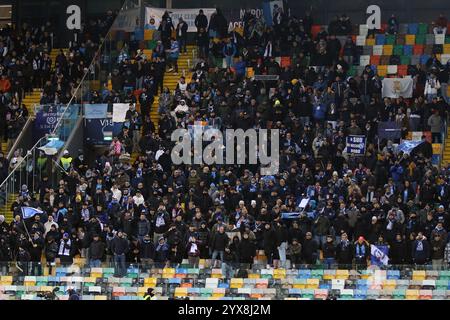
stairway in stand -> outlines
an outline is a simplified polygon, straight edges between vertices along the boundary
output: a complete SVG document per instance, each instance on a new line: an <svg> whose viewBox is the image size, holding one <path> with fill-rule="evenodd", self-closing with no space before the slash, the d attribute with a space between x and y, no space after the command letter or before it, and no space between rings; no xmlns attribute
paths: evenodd
<svg viewBox="0 0 450 320"><path fill-rule="evenodd" d="M192 74L191 70L193 66L193 52L197 46L191 45L187 45L187 53L180 53L178 61L178 74L173 71L169 72L166 70L164 77L164 87L168 87L173 95L178 82L180 77L184 75L188 84L191 80ZM153 106L152 105L150 116L152 121L155 126L156 132L158 132L158 124L160 116L158 112L159 104L159 96L155 96ZM133 164L136 160L139 155L138 153L133 153L131 156L131 163ZM152 54L151 50L145 49L144 51L145 55L149 58Z"/></svg>
<svg viewBox="0 0 450 320"><path fill-rule="evenodd" d="M6 222L10 223L13 219L13 213L10 209L12 204L18 196L18 194L9 194L8 197L6 205L5 203L4 205L2 201L2 205L0 207L0 215L3 215L5 218Z"/></svg>
<svg viewBox="0 0 450 320"><path fill-rule="evenodd" d="M449 128L446 139L445 140L443 155L442 164L444 166L448 164L450 164L450 128Z"/></svg>
<svg viewBox="0 0 450 320"><path fill-rule="evenodd" d="M7 143L2 141L1 144L1 151L6 158L7 155L7 151L8 153L7 147Z"/></svg>

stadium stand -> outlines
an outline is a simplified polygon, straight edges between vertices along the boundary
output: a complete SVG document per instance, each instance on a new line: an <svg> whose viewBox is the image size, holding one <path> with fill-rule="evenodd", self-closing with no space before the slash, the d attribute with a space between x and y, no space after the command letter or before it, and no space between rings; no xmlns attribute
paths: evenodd
<svg viewBox="0 0 450 320"><path fill-rule="evenodd" d="M34 114L35 105L69 104L70 97L87 108L92 104L130 104L124 120L106 151L98 155L74 154L64 151L52 171L22 169L20 149L9 159L0 158L2 181L16 181L16 190L3 192L0 215L0 286L1 300L70 299L69 289L75 289L83 300L141 300L149 288L155 289L157 300L178 298L234 300L251 299L389 299L408 300L449 299L450 249L447 231L450 227L448 190L450 151L447 128L450 63L450 36L440 34L428 23L398 23L393 34L386 23L375 33L365 25L354 25L344 16L329 25L314 25L280 12L272 29L247 11L243 18L246 27L229 31L219 8L210 19L207 32L203 31L201 14L194 44L188 44L185 52L179 52L182 22L174 21L166 11L157 29L145 29L141 40L135 32L125 32L100 22L105 42L92 40L90 30L68 48L49 48L45 38L29 41L40 46L39 54L21 52L27 65L42 68L31 77L23 95L18 89L1 101L7 130L1 133L8 143L2 143L3 156L10 151L25 121ZM171 132L193 125L210 126L223 130L227 128L270 128L282 131L280 174L260 177L257 166L208 166L174 165L170 160ZM347 150L349 136L365 137L360 157ZM16 80L8 53L0 63L9 70L1 75ZM49 53L52 68L46 71L44 53ZM254 76L279 76L271 80L256 81ZM4 30L5 37L20 39L12 30ZM25 104L28 116L19 113L16 105ZM88 89L79 94L76 84L85 84ZM100 68L91 74L84 66ZM8 40L9 51L19 49ZM31 169L39 166L38 160L33 158ZM304 198L308 204L299 209ZM1 79L0 90L7 80Z"/></svg>

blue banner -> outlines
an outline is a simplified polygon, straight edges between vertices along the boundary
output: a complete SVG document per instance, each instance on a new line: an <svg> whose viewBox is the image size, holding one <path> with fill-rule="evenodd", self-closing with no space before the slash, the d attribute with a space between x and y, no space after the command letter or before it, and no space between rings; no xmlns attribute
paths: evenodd
<svg viewBox="0 0 450 320"><path fill-rule="evenodd" d="M397 150L398 152L403 151L403 153L410 154L412 150L424 142L420 140L416 141L412 140L405 140L398 146Z"/></svg>
<svg viewBox="0 0 450 320"><path fill-rule="evenodd" d="M388 245L371 245L371 265L381 266L389 264L388 263L389 259L388 255L389 253L389 249Z"/></svg>
<svg viewBox="0 0 450 320"><path fill-rule="evenodd" d="M277 1L264 1L262 5L263 12L265 21L268 26L273 26L274 16L276 14L279 12L282 13L283 11L283 1L279 0L275 0Z"/></svg>
<svg viewBox="0 0 450 320"><path fill-rule="evenodd" d="M108 105L106 104L85 104L84 107L84 114L86 119L102 119L107 118L107 111Z"/></svg>
<svg viewBox="0 0 450 320"><path fill-rule="evenodd" d="M36 117L34 123L34 136L38 139L46 134L51 132L56 126L60 114L57 112L56 108L54 109L49 109L48 111L42 110L36 113Z"/></svg>
<svg viewBox="0 0 450 320"><path fill-rule="evenodd" d="M359 135L348 135L346 139L346 152L347 154L360 155L365 155L366 138L365 136Z"/></svg>
<svg viewBox="0 0 450 320"><path fill-rule="evenodd" d="M302 213L299 212L284 212L281 214L281 218L284 219L296 219L300 218L300 214Z"/></svg>
<svg viewBox="0 0 450 320"><path fill-rule="evenodd" d="M102 119L84 119L84 130L85 140L88 144L95 145L108 145L111 143L113 135L113 125L112 118L106 118Z"/></svg>
<svg viewBox="0 0 450 320"><path fill-rule="evenodd" d="M378 136L380 140L383 139L391 140L400 139L401 137L401 129L399 125L396 122L392 121L387 121L385 122L379 122L378 125Z"/></svg>
<svg viewBox="0 0 450 320"><path fill-rule="evenodd" d="M40 138L46 134L51 133L55 128L58 122L58 120L64 117L64 122L59 124L61 129L62 130L55 132L61 135L62 131L70 134L70 132L73 128L78 118L80 104L73 104L69 106L63 105L44 105L39 107L40 110L36 112L36 116L34 121L33 136L36 142Z"/></svg>

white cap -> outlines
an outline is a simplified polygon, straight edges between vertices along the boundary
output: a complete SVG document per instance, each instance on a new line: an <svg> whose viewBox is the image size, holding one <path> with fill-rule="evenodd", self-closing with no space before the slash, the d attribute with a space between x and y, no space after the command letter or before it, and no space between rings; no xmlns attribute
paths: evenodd
<svg viewBox="0 0 450 320"><path fill-rule="evenodd" d="M64 150L63 154L66 155L70 154L69 153L69 151L68 150Z"/></svg>
<svg viewBox="0 0 450 320"><path fill-rule="evenodd" d="M256 205L256 200L251 200L251 205Z"/></svg>

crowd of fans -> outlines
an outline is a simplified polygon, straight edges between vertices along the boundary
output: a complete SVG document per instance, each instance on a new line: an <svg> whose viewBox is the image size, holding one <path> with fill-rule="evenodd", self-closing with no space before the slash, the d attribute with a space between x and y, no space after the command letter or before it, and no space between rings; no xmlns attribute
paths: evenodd
<svg viewBox="0 0 450 320"><path fill-rule="evenodd" d="M124 102L130 104L121 133L114 138L109 149L90 164L83 154L71 155L66 151L61 161L62 176L56 185L45 175L35 193L25 184L12 208L15 218L9 225L0 215L0 261L18 260L20 266L34 261L24 272L39 272L42 254L49 264L59 259L61 263L70 264L75 256L86 258L93 267L105 262L116 262L116 275L125 275L127 263L180 264L184 258L195 265L202 259L212 259L211 265L229 268L239 263L251 264L263 249L269 266L295 266L321 262L327 266L356 264L365 268L370 256L370 244L389 246L389 264L431 264L439 268L450 263L449 226L449 169L431 165L431 144L426 140L409 155L395 150L395 141L377 140L377 126L380 121L395 121L402 126L403 139L408 134L410 115L420 115L419 131L431 130L438 141L447 115L448 99L444 90L427 91L430 81L448 83L450 64L444 66L434 57L424 66L409 66L408 72L414 79L414 98L382 99L380 79L369 65L355 77L348 77L348 70L357 60L358 51L350 36L343 46L335 35L350 35L353 26L346 15L334 20L314 38L311 33L313 19L310 13L301 18L285 14L277 9L271 27L248 11L243 17L244 27L241 35L236 29L230 32L225 18L219 9L209 20L201 11L196 19L198 56L194 64L192 78L185 79L182 75L173 93L162 85L168 62L175 70L177 54L184 49L185 28L181 19L175 27L168 12L158 27L151 23L145 27L158 29L160 37L151 57L147 57L131 42L125 45L115 61L111 77L112 91L106 86L90 94L87 102ZM172 165L170 154L173 144L169 136L176 128L186 128L198 120L216 128L273 128L281 131L279 174L261 177L258 165ZM72 46L73 52L67 62L61 53L55 72L57 90L51 79L43 77L43 96L63 102L93 56L96 40L85 39L80 46ZM356 157L344 153L347 134L366 135L367 145L364 156ZM250 66L256 74L278 75L280 79L264 83L248 77L246 72ZM29 219L21 218L22 206L40 208L44 212ZM151 108L157 108L160 114L157 133L150 117ZM282 68L275 57L291 57L291 64ZM282 219L285 212L298 212L298 219ZM310 200L304 211L297 206L304 197ZM395 20L389 22L391 34L397 32ZM139 152L137 160L130 164L130 154ZM154 105L154 96L159 93L159 106Z"/></svg>

